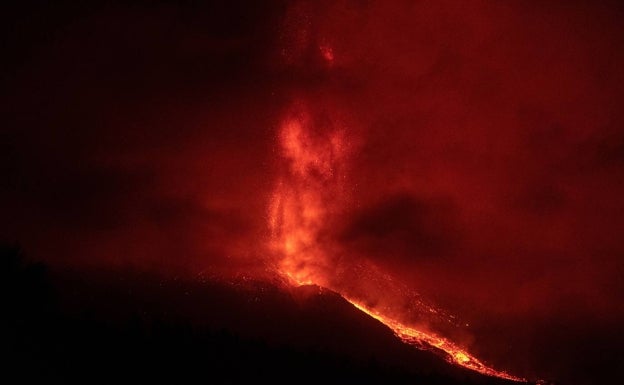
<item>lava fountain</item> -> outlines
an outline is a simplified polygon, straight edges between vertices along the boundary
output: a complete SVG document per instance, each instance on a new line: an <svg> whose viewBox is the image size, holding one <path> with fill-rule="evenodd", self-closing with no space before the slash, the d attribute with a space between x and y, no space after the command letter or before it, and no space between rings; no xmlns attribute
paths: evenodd
<svg viewBox="0 0 624 385"><path fill-rule="evenodd" d="M271 232L270 247L276 258L275 262L276 270L293 285L305 285L312 284L328 288L338 293L358 309L389 327L399 339L420 349L429 350L441 355L450 362L486 375L522 382L526 380L489 367L455 343L436 333L402 321L396 311L386 307L367 305L366 290L352 291L353 283L345 283L344 267L337 264L335 259L341 252L332 241L332 220L340 214L347 202L348 190L346 186L347 161L350 153L354 150L348 139L344 125L334 116L326 112L316 114L303 102L293 104L282 120L278 134L280 154L284 168L271 197L268 219ZM363 264L358 267L359 271L365 270L368 277L380 282L392 282L377 266ZM417 302L418 311L445 314L429 305ZM348 280L357 281L363 277L350 275ZM393 295L397 290L391 290L387 295Z"/></svg>

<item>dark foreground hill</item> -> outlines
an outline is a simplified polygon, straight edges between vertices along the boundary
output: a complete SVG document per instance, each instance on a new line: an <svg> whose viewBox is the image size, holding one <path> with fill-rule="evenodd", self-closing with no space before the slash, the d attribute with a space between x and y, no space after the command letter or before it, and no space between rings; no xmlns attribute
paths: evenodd
<svg viewBox="0 0 624 385"><path fill-rule="evenodd" d="M359 311L337 294L314 286L291 289L279 284L244 280L232 282L193 282L161 279L151 275L122 272L95 272L53 273L39 265L25 264L15 249L3 248L1 259L3 317L2 322L2 383L87 383L91 384L142 383L244 384L253 383L286 384L504 384L509 382L480 375L449 364L434 354L417 350L398 341L386 327Z"/></svg>

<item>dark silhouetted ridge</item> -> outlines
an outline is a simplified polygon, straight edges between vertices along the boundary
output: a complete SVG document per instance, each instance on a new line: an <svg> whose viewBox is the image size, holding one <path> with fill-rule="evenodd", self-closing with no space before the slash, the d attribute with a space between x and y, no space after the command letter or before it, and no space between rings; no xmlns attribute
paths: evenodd
<svg viewBox="0 0 624 385"><path fill-rule="evenodd" d="M387 327L358 310L336 293L314 286L291 288L277 284L248 280L213 282L194 282L164 279L149 274L114 271L48 272L43 266L26 263L17 249L3 247L1 256L4 314L2 325L4 358L2 376L16 379L20 383L78 383L101 384L133 382L138 383L167 383L246 384L250 383L289 384L347 383L358 384L500 384L508 382L483 376L451 365L431 353L417 350L398 341Z"/></svg>

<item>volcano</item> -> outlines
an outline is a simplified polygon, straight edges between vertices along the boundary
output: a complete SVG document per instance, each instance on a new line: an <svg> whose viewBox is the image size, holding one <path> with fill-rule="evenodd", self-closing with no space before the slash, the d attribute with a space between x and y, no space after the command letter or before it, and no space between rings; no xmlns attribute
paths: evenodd
<svg viewBox="0 0 624 385"><path fill-rule="evenodd" d="M0 75L0 245L11 245L0 263L2 297L0 343L3 382L88 383L256 383L508 383L550 378L568 385L624 384L624 108L624 7L618 1L556 0L537 2L430 0L224 0L90 1L7 0L0 11L3 60ZM41 265L24 263L12 244Z"/></svg>
<svg viewBox="0 0 624 385"><path fill-rule="evenodd" d="M225 281L164 279L155 275L117 271L65 272L46 271L39 265L25 265L11 252L4 252L5 303L8 303L9 361L5 363L5 373L19 376L25 380L44 380L62 383L117 383L129 380L154 383L246 383L258 381L277 384L291 383L295 377L298 383L354 383L511 384L516 382L479 373L448 362L440 352L422 350L403 343L387 326L360 310L336 292L313 285L293 287L280 280L262 281L241 278Z"/></svg>

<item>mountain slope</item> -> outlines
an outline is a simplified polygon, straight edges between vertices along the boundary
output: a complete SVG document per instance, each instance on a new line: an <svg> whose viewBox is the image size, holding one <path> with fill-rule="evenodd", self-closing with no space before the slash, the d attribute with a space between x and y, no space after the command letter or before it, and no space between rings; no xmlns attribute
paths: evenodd
<svg viewBox="0 0 624 385"><path fill-rule="evenodd" d="M387 327L357 309L336 293L314 286L290 288L277 282L270 283L247 280L224 282L194 282L161 279L152 275L123 272L84 272L47 274L42 268L20 267L7 269L4 293L10 316L4 320L3 330L8 339L4 374L16 376L26 382L45 380L54 383L117 383L126 381L160 383L245 383L260 381L272 383L371 383L478 384L502 384L506 381L481 375L449 364L438 356L401 343Z"/></svg>

